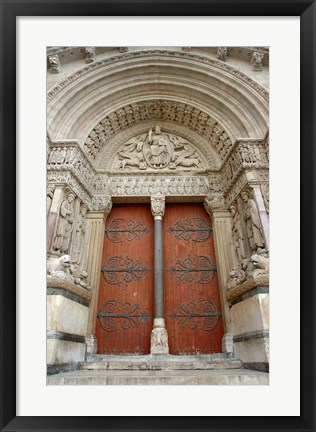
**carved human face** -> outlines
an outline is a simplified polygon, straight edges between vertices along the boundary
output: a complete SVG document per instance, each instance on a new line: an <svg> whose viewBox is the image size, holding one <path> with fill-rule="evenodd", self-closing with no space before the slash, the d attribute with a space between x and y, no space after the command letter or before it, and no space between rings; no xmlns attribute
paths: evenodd
<svg viewBox="0 0 316 432"><path fill-rule="evenodd" d="M231 205L230 210L233 216L236 214L236 209L233 205L232 207Z"/></svg>
<svg viewBox="0 0 316 432"><path fill-rule="evenodd" d="M85 207L81 207L81 213L84 217L87 212L87 208Z"/></svg>
<svg viewBox="0 0 316 432"><path fill-rule="evenodd" d="M68 201L71 202L74 200L74 195L73 194L69 194L67 198Z"/></svg>
<svg viewBox="0 0 316 432"><path fill-rule="evenodd" d="M244 202L247 203L247 202L249 198L247 194L246 193L242 193L244 194L241 194L241 196Z"/></svg>
<svg viewBox="0 0 316 432"><path fill-rule="evenodd" d="M160 126L157 125L155 128L155 132L158 134L162 133L161 132Z"/></svg>

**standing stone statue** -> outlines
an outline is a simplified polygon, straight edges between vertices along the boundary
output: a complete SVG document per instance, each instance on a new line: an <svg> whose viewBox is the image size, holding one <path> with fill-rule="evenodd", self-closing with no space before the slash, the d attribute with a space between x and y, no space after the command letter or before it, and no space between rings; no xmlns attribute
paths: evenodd
<svg viewBox="0 0 316 432"><path fill-rule="evenodd" d="M255 252L259 248L264 248L264 242L261 225L260 221L259 214L255 201L251 198L247 192L242 192L241 196L245 204L245 208L244 215L247 227L247 233L249 240L251 249Z"/></svg>
<svg viewBox="0 0 316 432"><path fill-rule="evenodd" d="M148 136L148 140L150 144L150 161L153 167L161 167L165 166L168 162L168 153L166 145L166 139L162 133L159 125L155 127L154 133L151 128Z"/></svg>
<svg viewBox="0 0 316 432"><path fill-rule="evenodd" d="M246 255L244 247L244 240L243 236L241 218L236 205L234 205L234 204L230 206L230 210L232 214L233 220L232 228L234 241L235 241L235 247L239 263L240 262L247 257L246 256Z"/></svg>
<svg viewBox="0 0 316 432"><path fill-rule="evenodd" d="M87 207L83 205L81 205L79 214L78 215L75 224L73 241L72 258L73 263L76 264L80 265L82 260L83 246L83 242L86 229L86 220L85 216L87 212Z"/></svg>
<svg viewBox="0 0 316 432"><path fill-rule="evenodd" d="M69 193L66 199L61 203L60 210L59 218L57 226L56 235L52 247L54 251L59 251L63 254L67 252L69 247L70 235L72 230L73 220L73 214L72 203L74 199L74 194Z"/></svg>

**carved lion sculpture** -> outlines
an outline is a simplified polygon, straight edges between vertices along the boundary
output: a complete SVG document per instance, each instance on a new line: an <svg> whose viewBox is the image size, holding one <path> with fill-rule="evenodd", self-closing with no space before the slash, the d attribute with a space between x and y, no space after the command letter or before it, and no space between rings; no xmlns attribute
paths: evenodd
<svg viewBox="0 0 316 432"><path fill-rule="evenodd" d="M50 275L56 276L67 280L72 281L74 280L70 273L71 259L69 255L62 255L61 257L51 258L50 257L47 263L47 274Z"/></svg>
<svg viewBox="0 0 316 432"><path fill-rule="evenodd" d="M233 268L232 269L229 274L230 277L228 282L227 285L227 289L230 290L234 288L242 283L246 280L246 275L245 271L238 266Z"/></svg>
<svg viewBox="0 0 316 432"><path fill-rule="evenodd" d="M251 257L251 261L253 264L255 268L251 273L252 277L263 276L268 276L269 272L269 259L270 258L265 255L260 255L256 253L257 254L252 255Z"/></svg>

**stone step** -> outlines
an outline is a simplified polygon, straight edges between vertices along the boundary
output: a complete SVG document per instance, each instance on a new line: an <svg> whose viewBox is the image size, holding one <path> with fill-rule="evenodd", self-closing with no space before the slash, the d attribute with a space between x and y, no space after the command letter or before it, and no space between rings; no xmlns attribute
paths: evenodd
<svg viewBox="0 0 316 432"><path fill-rule="evenodd" d="M159 355L135 356L109 356L102 355L90 357L87 362L81 362L79 366L80 370L209 370L232 369L238 369L242 368L242 364L240 360L236 359L230 359L226 357L222 357L209 355L187 356Z"/></svg>
<svg viewBox="0 0 316 432"><path fill-rule="evenodd" d="M138 370L134 371L120 370L80 370L62 373L55 375L47 376L47 385L269 385L269 375L266 373L243 369L227 369L225 370L149 370Z"/></svg>

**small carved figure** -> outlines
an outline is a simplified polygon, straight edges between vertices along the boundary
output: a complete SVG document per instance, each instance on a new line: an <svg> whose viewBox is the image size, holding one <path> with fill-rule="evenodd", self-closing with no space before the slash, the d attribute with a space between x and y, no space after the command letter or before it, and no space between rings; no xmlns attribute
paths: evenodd
<svg viewBox="0 0 316 432"><path fill-rule="evenodd" d="M86 280L88 276L88 274L85 269L81 269L78 264L72 264L70 267L70 272L74 279L74 283L83 287L84 288L90 288L87 283Z"/></svg>
<svg viewBox="0 0 316 432"><path fill-rule="evenodd" d="M55 186L50 184L47 187L47 216L50 210L51 204L53 199L55 188Z"/></svg>
<svg viewBox="0 0 316 432"><path fill-rule="evenodd" d="M217 54L217 58L222 61L226 61L227 59L227 55L228 51L227 47L218 47Z"/></svg>
<svg viewBox="0 0 316 432"><path fill-rule="evenodd" d="M49 56L48 59L50 71L54 73L59 73L60 71L60 61L58 55L51 55L53 56Z"/></svg>
<svg viewBox="0 0 316 432"><path fill-rule="evenodd" d="M246 255L244 247L244 241L242 229L241 218L236 205L230 205L230 210L232 214L233 220L232 226L233 236L235 243L235 247L238 259L238 261L241 261L246 258Z"/></svg>
<svg viewBox="0 0 316 432"><path fill-rule="evenodd" d="M258 52L254 52L252 55L251 62L253 72L254 71L262 71L262 62L264 55L263 53Z"/></svg>
<svg viewBox="0 0 316 432"><path fill-rule="evenodd" d="M167 354L169 350L168 343L168 338L166 329L161 327L156 327L158 328L153 328L151 335L151 354Z"/></svg>
<svg viewBox="0 0 316 432"><path fill-rule="evenodd" d="M53 250L58 251L65 254L68 250L69 242L70 238L70 234L72 230L73 219L72 217L73 213L72 208L72 203L74 199L74 194L69 193L66 199L62 203L60 207L60 211L56 233L55 239L53 245Z"/></svg>
<svg viewBox="0 0 316 432"><path fill-rule="evenodd" d="M161 218L164 214L165 208L165 199L162 195L161 197L157 196L158 197L151 197L151 208L152 214L154 217L157 216L161 216Z"/></svg>
<svg viewBox="0 0 316 432"><path fill-rule="evenodd" d="M245 218L247 229L247 233L251 249L254 253L258 248L264 248L264 242L261 225L260 221L259 214L255 201L251 198L247 192L242 192L241 196L245 204L244 218Z"/></svg>
<svg viewBox="0 0 316 432"><path fill-rule="evenodd" d="M85 59L86 63L90 63L94 61L95 59L95 48L93 47L86 47L85 50L86 57Z"/></svg>

